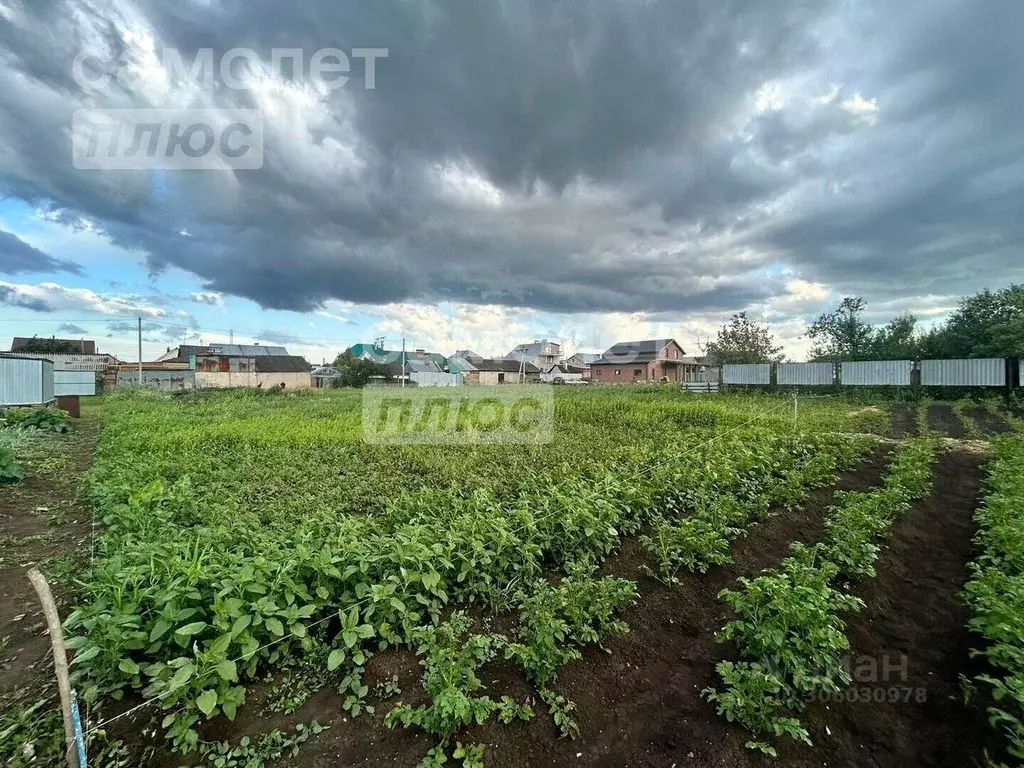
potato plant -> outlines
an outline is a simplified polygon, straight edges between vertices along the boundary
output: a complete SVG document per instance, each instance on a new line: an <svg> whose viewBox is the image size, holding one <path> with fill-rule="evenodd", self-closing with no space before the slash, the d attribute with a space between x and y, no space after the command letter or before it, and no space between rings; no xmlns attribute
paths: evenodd
<svg viewBox="0 0 1024 768"><path fill-rule="evenodd" d="M196 747L198 722L215 716L235 717L251 680L328 648L329 665L341 677L352 675L370 655L396 645L418 646L424 629L435 626L455 607L475 604L489 610L517 607L551 569L566 576L600 563L645 525L695 510L736 504L762 516L771 505L799 497L819 453L830 457L821 467L833 467L855 453L856 441L828 433L856 428L860 416L842 403L811 401L801 410L795 433L791 413L772 398L728 395L705 401L665 388L613 392L594 390L557 395L555 442L549 446L377 446L362 443L359 395L346 392L265 395L232 391L173 397L154 392L116 392L104 398L100 449L86 489L101 525L94 565L80 579L78 609L66 620L76 685L89 703L133 692L157 698L168 734L183 751ZM562 613L569 628L563 651L589 636L585 625ZM764 497L764 486L774 488L773 502ZM599 636L610 624L590 625Z"/></svg>
<svg viewBox="0 0 1024 768"><path fill-rule="evenodd" d="M813 546L795 543L779 568L752 579L740 578L740 590L723 590L720 595L738 615L717 634L719 642L731 642L739 649L740 662L720 662L717 668L725 689L709 688L702 693L729 721L739 723L758 738L749 742L747 746L772 754L775 749L759 737L785 735L807 742L807 732L791 714L802 709L809 693L838 691L851 681L841 661L849 647L840 614L860 608L861 601L846 592L848 579L873 574L880 541L909 504L929 493L936 446L932 439L923 438L902 443L885 474L882 486L870 492L837 494L838 504L829 515L827 541Z"/></svg>
<svg viewBox="0 0 1024 768"><path fill-rule="evenodd" d="M995 460L989 468L988 492L975 517L979 530L976 541L981 553L971 566L971 577L965 589L965 595L973 614L969 628L978 635L978 649L974 653L985 658L992 670L976 677L993 696L988 710L992 724L1001 729L1007 740L1009 753L1016 758L1024 759L1024 515L1024 436L1015 434L995 440Z"/></svg>
<svg viewBox="0 0 1024 768"><path fill-rule="evenodd" d="M499 702L478 693L485 687L476 672L482 665L494 659L505 644L505 638L499 635L468 634L471 623L465 613L459 612L437 627L427 627L416 631L417 653L425 658L420 663L425 667L423 686L431 698L431 703L414 707L400 701L385 717L385 723L389 728L401 723L404 727L416 726L439 738L439 743L420 764L424 767L443 763L444 752L459 729L474 724L482 724L495 715L501 722L532 718L532 710L504 695ZM457 748L469 759L468 765L481 765L482 751L460 747Z"/></svg>

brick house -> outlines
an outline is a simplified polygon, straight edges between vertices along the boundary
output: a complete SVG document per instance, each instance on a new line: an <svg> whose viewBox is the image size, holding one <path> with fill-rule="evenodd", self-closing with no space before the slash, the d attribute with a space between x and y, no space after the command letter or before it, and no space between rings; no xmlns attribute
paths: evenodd
<svg viewBox="0 0 1024 768"><path fill-rule="evenodd" d="M687 359L684 350L674 339L656 339L616 343L598 359L590 363L590 378L593 384L621 384L689 381L699 368L691 359Z"/></svg>

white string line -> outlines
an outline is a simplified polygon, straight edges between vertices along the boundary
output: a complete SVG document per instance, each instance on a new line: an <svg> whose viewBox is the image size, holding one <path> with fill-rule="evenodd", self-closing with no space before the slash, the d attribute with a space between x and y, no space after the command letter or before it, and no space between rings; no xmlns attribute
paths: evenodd
<svg viewBox="0 0 1024 768"><path fill-rule="evenodd" d="M743 423L711 437L704 442L691 447L684 451L643 469L625 479L633 479L707 446L724 436L748 426L758 419L790 405L788 401L775 407L762 412ZM144 708L184 688L189 681L180 686L165 692L102 722L86 731L86 736L108 724ZM251 659L257 653L281 642L299 636L292 632L242 655L231 662L235 663ZM325 617L303 627L303 636L310 629L335 617L334 612ZM534 525L561 514L559 510L545 516L533 519L529 525ZM339 610L339 612L360 606L372 597L368 596ZM513 535L524 532L529 526L525 526Z"/></svg>

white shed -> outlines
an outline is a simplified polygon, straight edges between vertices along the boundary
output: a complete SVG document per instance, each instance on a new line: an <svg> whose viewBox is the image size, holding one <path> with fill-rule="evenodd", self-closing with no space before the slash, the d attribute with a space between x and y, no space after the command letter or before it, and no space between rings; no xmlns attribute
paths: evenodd
<svg viewBox="0 0 1024 768"><path fill-rule="evenodd" d="M0 405L9 406L43 405L54 401L54 365L50 360L12 357L0 357Z"/></svg>

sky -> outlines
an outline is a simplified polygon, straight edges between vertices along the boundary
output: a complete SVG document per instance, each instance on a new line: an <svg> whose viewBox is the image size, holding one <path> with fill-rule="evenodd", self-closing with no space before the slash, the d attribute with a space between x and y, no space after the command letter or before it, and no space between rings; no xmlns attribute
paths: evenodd
<svg viewBox="0 0 1024 768"><path fill-rule="evenodd" d="M387 346L503 354L523 340L559 339L568 351L600 351L621 340L672 336L691 354L738 310L768 325L793 360L807 355L806 323L847 295L864 296L874 323L911 310L927 325L943 320L963 294L1024 281L1024 134L1021 129L1024 5L1016 0L820 0L609 0L595 4L554 0L401 0L369 3L332 0L0 0L0 347L13 335L85 337L126 360L136 359L136 321L141 316L146 360L179 343L248 342L280 344L318 364L354 343L384 336ZM82 168L76 160L76 109L256 110L262 122L261 167L193 170ZM347 80L312 63L326 49L348 52ZM190 66L210 52L212 77Z"/></svg>

